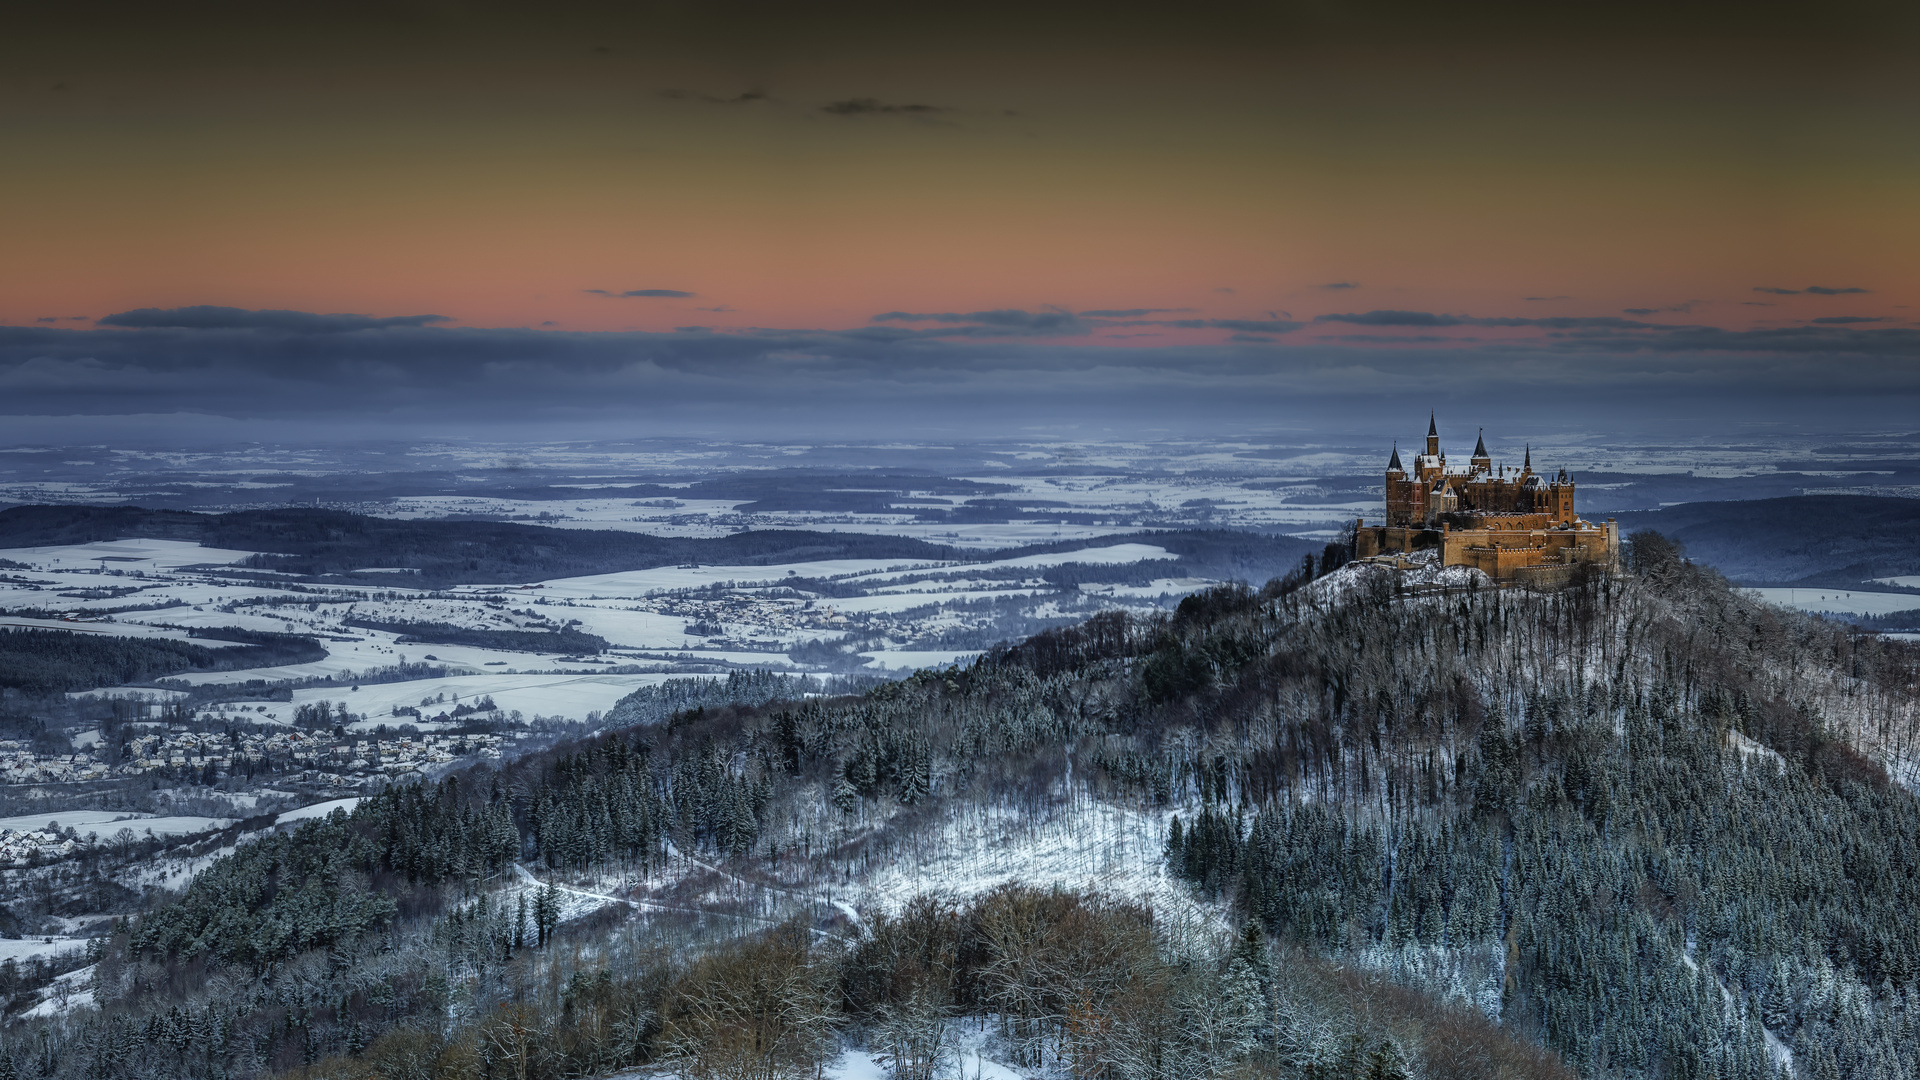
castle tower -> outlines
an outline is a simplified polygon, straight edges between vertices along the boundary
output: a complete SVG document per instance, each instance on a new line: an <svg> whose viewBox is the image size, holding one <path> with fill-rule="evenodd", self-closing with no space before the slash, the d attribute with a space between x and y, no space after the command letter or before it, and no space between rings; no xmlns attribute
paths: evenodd
<svg viewBox="0 0 1920 1080"><path fill-rule="evenodd" d="M1405 473L1397 451L1397 443L1396 441L1387 469L1388 476L1399 476L1404 477Z"/></svg>
<svg viewBox="0 0 1920 1080"><path fill-rule="evenodd" d="M1484 429L1481 429L1480 437L1477 442L1473 456L1470 461L1471 473L1491 473L1491 459L1484 445Z"/></svg>
<svg viewBox="0 0 1920 1080"><path fill-rule="evenodd" d="M1426 456L1433 457L1440 457L1440 445L1435 414L1430 413L1430 426L1426 441Z"/></svg>

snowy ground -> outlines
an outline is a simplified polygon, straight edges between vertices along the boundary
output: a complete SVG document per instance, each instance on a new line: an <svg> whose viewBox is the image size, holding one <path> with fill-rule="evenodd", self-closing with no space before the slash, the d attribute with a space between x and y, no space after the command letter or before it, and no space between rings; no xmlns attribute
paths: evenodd
<svg viewBox="0 0 1920 1080"><path fill-rule="evenodd" d="M41 992L41 1000L22 1014L27 1017L51 1017L66 1014L76 1009L90 1007L94 1004L91 982L97 965L88 966L56 976L52 983Z"/></svg>
<svg viewBox="0 0 1920 1080"><path fill-rule="evenodd" d="M575 675L534 675L500 674L469 675L360 686L356 691L336 686L295 690L292 705L279 705L280 710L321 701L345 703L354 713L365 713L366 719L352 726L357 730L415 722L411 716L392 716L392 708L414 706L429 715L452 709L455 704L490 696L501 711L520 711L525 716L563 716L581 718L594 711L603 712L636 689L687 675L648 674L619 675L595 673ZM422 700L445 694L445 703L421 707Z"/></svg>
<svg viewBox="0 0 1920 1080"><path fill-rule="evenodd" d="M88 569L171 570L204 565L231 565L251 556L253 552L205 547L189 542L141 538L73 545L10 549L0 550L0 557L41 569L54 570Z"/></svg>
<svg viewBox="0 0 1920 1080"><path fill-rule="evenodd" d="M215 830L233 823L230 819L186 815L160 816L129 812L86 810L74 810L0 818L0 830L33 831L44 829L50 822L56 822L62 828L72 827L83 837L90 831L98 833L102 838L109 838L123 828L131 828L138 836L150 830L155 835L187 835Z"/></svg>
<svg viewBox="0 0 1920 1080"><path fill-rule="evenodd" d="M1920 595L1817 588L1749 588L1742 591L1768 603L1810 612L1837 614L1877 615L1920 609Z"/></svg>
<svg viewBox="0 0 1920 1080"><path fill-rule="evenodd" d="M1160 867L1166 832L1166 815L1084 800L1072 808L1057 808L1037 822L1014 810L956 807L949 821L934 833L917 839L911 848L847 891L858 908L892 909L922 893L943 893L964 898L1011 883L1093 890L1146 899L1162 910L1193 908L1190 891L1166 878Z"/></svg>
<svg viewBox="0 0 1920 1080"><path fill-rule="evenodd" d="M302 821L327 817L336 809L341 809L351 814L362 800L357 796L318 803L280 814L275 821L275 825L285 825Z"/></svg>
<svg viewBox="0 0 1920 1080"><path fill-rule="evenodd" d="M866 668L887 671L910 671L925 668L944 667L968 663L981 654L979 650L893 650L858 654L869 659Z"/></svg>
<svg viewBox="0 0 1920 1080"><path fill-rule="evenodd" d="M491 695L503 710L576 719L608 708L627 692L677 674L712 672L716 665L793 671L792 649L853 635L869 670L894 672L967 661L978 649L925 648L951 632L991 633L1001 619L1072 617L1092 605L1151 606L1214 583L1198 577L1169 577L1144 586L1091 586L1069 596L1080 606L1070 613L1058 607L1063 594L1040 577L1047 568L1069 563L1115 566L1173 557L1159 545L1131 542L975 563L881 559L816 560L769 566L675 566L550 580L529 585L473 585L435 594L407 588L337 585L324 594L298 593L257 581L237 582L220 568L246 558L246 552L167 541L130 541L1 551L27 568L0 582L0 609L10 605L92 613L93 622L8 619L10 623L89 633L190 640L214 648L233 647L216 639L189 639L188 629L227 627L316 637L328 655L308 663L177 676L188 687L324 679L350 683L400 665L430 663L449 670L444 678L297 690L294 705L343 700L371 726L390 721L393 707L417 706L422 698ZM607 640L610 651L598 657L400 641L398 634L348 625L351 619L404 623L437 622L476 629L546 632L568 625ZM862 595L812 597L794 592L791 581L828 580ZM638 675L605 675L610 663L658 669ZM286 723L292 709L263 710L259 722ZM128 686L89 693L157 693Z"/></svg>
<svg viewBox="0 0 1920 1080"><path fill-rule="evenodd" d="M23 963L37 956L51 956L85 951L85 940L67 937L32 936L20 939L0 939L0 962L11 960Z"/></svg>
<svg viewBox="0 0 1920 1080"><path fill-rule="evenodd" d="M0 618L0 627L18 629L40 629L59 630L89 635L110 636L187 641L210 648L237 647L238 643L194 638L185 630L151 626L133 622L76 622L8 616Z"/></svg>

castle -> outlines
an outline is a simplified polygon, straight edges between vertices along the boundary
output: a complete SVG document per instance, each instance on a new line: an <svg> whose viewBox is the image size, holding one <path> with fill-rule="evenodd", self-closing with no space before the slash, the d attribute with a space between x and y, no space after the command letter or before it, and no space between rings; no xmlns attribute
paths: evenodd
<svg viewBox="0 0 1920 1080"><path fill-rule="evenodd" d="M1577 517L1574 508L1575 485L1563 468L1553 479L1532 472L1530 447L1520 469L1495 468L1481 437L1466 468L1450 467L1441 449L1436 423L1431 417L1424 453L1414 458L1412 472L1404 468L1396 445L1385 474L1386 524L1373 526L1355 522L1355 558L1400 562L1397 556L1437 547L1442 565L1474 567L1500 582L1545 585L1565 583L1581 563L1611 567L1617 562L1619 546L1618 526L1611 520L1596 526Z"/></svg>

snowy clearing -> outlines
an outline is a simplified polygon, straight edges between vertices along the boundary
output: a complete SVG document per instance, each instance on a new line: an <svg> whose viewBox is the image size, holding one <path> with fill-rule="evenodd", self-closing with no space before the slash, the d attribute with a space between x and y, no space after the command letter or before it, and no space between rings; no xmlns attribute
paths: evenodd
<svg viewBox="0 0 1920 1080"><path fill-rule="evenodd" d="M983 653L978 650L901 650L871 652L858 654L869 659L866 668L877 670L897 671L967 664Z"/></svg>
<svg viewBox="0 0 1920 1080"><path fill-rule="evenodd" d="M65 937L53 937L33 936L20 939L0 939L0 962L8 961L25 962L37 956L50 956L85 951L85 940Z"/></svg>
<svg viewBox="0 0 1920 1080"><path fill-rule="evenodd" d="M0 819L0 830L27 831L42 830L55 821L62 829L72 827L84 837L89 830L98 833L103 839L109 838L123 828L130 828L139 836L150 830L156 835L186 835L217 830L233 823L231 819L199 816L160 816L123 811L74 810L20 816Z"/></svg>
<svg viewBox="0 0 1920 1080"><path fill-rule="evenodd" d="M313 804L280 814L276 820L275 825L284 825L296 822L327 817L337 808L351 814L362 800L358 797L350 797Z"/></svg>
<svg viewBox="0 0 1920 1080"><path fill-rule="evenodd" d="M28 548L0 549L0 557L44 570L94 569L99 568L137 570L171 570L200 565L232 565L252 556L255 552L204 547L192 542L155 539L125 539L84 544Z"/></svg>
<svg viewBox="0 0 1920 1080"><path fill-rule="evenodd" d="M656 685L678 676L662 673L617 675L589 673L574 675L477 674L359 686L358 690L346 687L324 687L295 690L292 705L276 705L275 712L317 702L344 702L353 712L365 714L366 720L353 724L354 730L370 730L383 724L395 726L415 722L411 715L392 716L393 708L419 707L427 716L452 709L453 704L490 696L501 711L521 711L526 717L551 715L582 719L591 711L604 711L638 688ZM445 704L421 706L422 700L445 694Z"/></svg>
<svg viewBox="0 0 1920 1080"><path fill-rule="evenodd" d="M1872 592L1853 590L1802 588L1750 588L1740 590L1765 602L1808 612L1838 614L1877 615L1920 609L1920 596L1911 594Z"/></svg>

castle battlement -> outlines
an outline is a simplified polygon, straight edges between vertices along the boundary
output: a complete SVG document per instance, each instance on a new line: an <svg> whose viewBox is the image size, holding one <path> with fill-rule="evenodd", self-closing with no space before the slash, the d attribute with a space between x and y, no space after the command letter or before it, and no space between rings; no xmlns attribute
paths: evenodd
<svg viewBox="0 0 1920 1080"><path fill-rule="evenodd" d="M1485 447L1483 432L1465 467L1449 464L1440 444L1436 418L1431 417L1424 453L1414 457L1412 471L1405 469L1395 446L1384 476L1386 523L1372 526L1356 521L1356 558L1439 548L1444 566L1474 566L1499 581L1550 584L1564 580L1581 564L1615 565L1618 557L1618 527L1612 520L1596 525L1579 518L1575 510L1575 483L1563 467L1552 477L1533 472L1529 447L1519 468L1495 467Z"/></svg>

